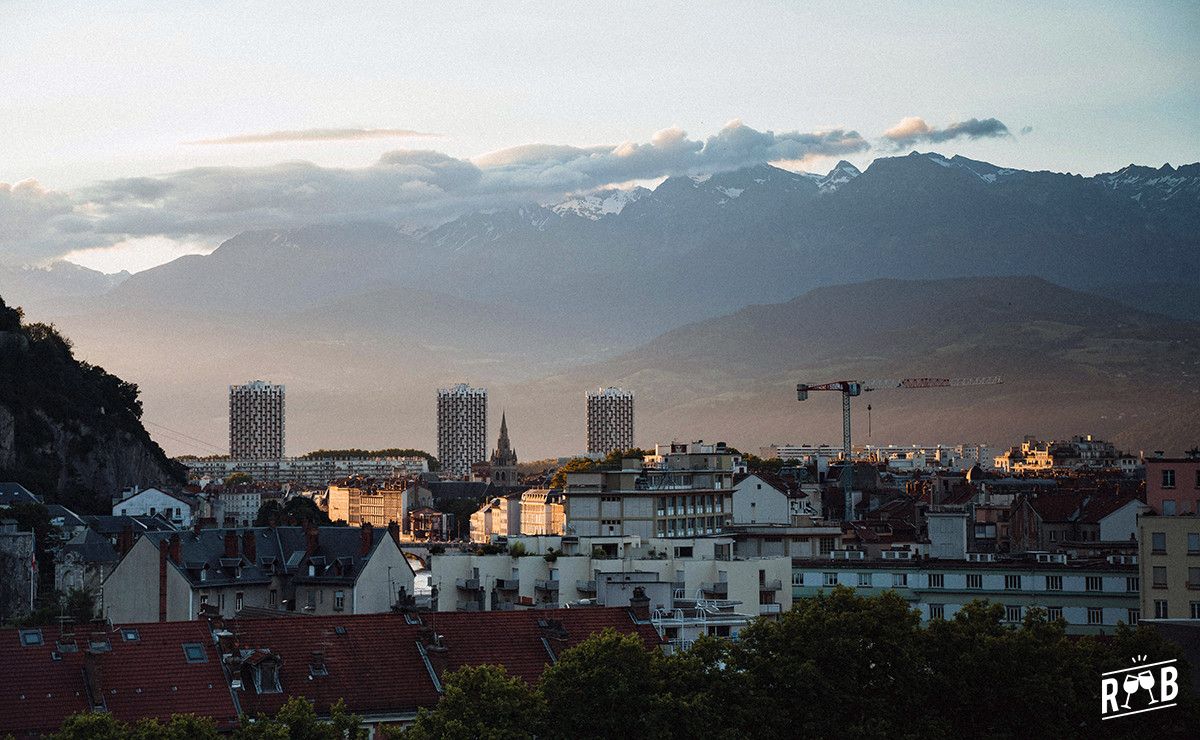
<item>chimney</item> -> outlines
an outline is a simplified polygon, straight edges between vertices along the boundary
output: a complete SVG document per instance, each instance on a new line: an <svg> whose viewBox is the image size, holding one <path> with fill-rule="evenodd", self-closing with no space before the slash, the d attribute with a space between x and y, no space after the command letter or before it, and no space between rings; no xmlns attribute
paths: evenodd
<svg viewBox="0 0 1200 740"><path fill-rule="evenodd" d="M118 554L123 557L133 547L133 531L131 525L127 525L118 533L117 546Z"/></svg>
<svg viewBox="0 0 1200 740"><path fill-rule="evenodd" d="M643 621L648 621L650 618L650 608L649 610L650 599L646 595L645 590L641 585L634 588L633 594L630 599L630 610L636 620Z"/></svg>
<svg viewBox="0 0 1200 740"><path fill-rule="evenodd" d="M310 522L305 521L304 528L306 539L306 556L312 555L317 550L319 543L319 533L317 527Z"/></svg>
<svg viewBox="0 0 1200 740"><path fill-rule="evenodd" d="M232 530L227 530L224 535L224 548L223 557L228 558L237 558L239 554L238 542L239 538L237 532Z"/></svg>
<svg viewBox="0 0 1200 740"><path fill-rule="evenodd" d="M169 541L169 551L170 559L177 564L182 564L181 547L181 541L178 534L171 534Z"/></svg>
<svg viewBox="0 0 1200 740"><path fill-rule="evenodd" d="M253 563L257 563L256 550L256 532L252 529L246 529L243 534L243 541L242 550L247 560Z"/></svg>
<svg viewBox="0 0 1200 740"><path fill-rule="evenodd" d="M369 553L373 544L373 525L369 522L364 522L361 526L360 531L361 537L360 550L359 554L364 557Z"/></svg>
<svg viewBox="0 0 1200 740"><path fill-rule="evenodd" d="M388 533L399 547L400 541L400 526L394 519L388 523Z"/></svg>

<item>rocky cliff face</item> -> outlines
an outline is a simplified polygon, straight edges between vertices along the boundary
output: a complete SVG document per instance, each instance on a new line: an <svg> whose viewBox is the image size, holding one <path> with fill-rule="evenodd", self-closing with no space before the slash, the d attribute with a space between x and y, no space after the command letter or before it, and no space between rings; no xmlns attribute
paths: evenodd
<svg viewBox="0 0 1200 740"><path fill-rule="evenodd" d="M137 387L73 357L70 343L51 327L39 324L21 324L21 311L7 307L0 298L0 479L18 481L50 502L60 502L83 513L108 510L112 496L127 486L167 486L182 482L182 469L165 455L140 423L141 409Z"/></svg>

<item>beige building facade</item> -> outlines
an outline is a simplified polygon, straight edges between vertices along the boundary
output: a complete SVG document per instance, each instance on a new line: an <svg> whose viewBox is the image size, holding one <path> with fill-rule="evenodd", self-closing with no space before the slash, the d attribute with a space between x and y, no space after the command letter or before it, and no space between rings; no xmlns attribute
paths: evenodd
<svg viewBox="0 0 1200 740"><path fill-rule="evenodd" d="M1139 560L1141 595L1141 614L1144 619L1200 619L1200 516L1164 516L1145 514L1138 517Z"/></svg>

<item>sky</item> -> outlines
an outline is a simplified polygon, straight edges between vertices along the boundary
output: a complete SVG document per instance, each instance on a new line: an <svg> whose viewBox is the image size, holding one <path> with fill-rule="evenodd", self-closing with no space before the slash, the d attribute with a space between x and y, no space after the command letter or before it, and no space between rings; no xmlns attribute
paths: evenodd
<svg viewBox="0 0 1200 740"><path fill-rule="evenodd" d="M183 254L207 252L238 231L327 220L375 218L401 223L429 223L472 208L553 199L569 192L772 160L794 169L825 171L842 158L864 167L873 159L917 149L969 156L1007 166L1093 174L1135 163L1155 166L1200 161L1200 2L894 3L466 3L52 2L0 2L0 262L37 265L62 256L103 271L144 269Z"/></svg>

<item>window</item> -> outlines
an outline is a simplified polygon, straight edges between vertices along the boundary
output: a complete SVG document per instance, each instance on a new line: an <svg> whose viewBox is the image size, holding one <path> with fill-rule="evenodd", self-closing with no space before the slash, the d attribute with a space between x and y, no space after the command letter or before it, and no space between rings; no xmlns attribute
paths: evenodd
<svg viewBox="0 0 1200 740"><path fill-rule="evenodd" d="M1191 601L1190 604L1190 613L1192 619L1200 619L1200 601Z"/></svg>
<svg viewBox="0 0 1200 740"><path fill-rule="evenodd" d="M1063 585L1062 576L1045 576L1046 584L1046 590L1051 591L1062 591Z"/></svg>
<svg viewBox="0 0 1200 740"><path fill-rule="evenodd" d="M969 589L982 589L982 574L968 574L966 577L966 587Z"/></svg>
<svg viewBox="0 0 1200 740"><path fill-rule="evenodd" d="M1060 606L1047 606L1047 619L1052 622L1064 619L1063 618L1063 608Z"/></svg>
<svg viewBox="0 0 1200 740"><path fill-rule="evenodd" d="M1153 586L1156 588L1165 588L1167 585L1167 568L1164 566L1153 566L1152 570L1153 578Z"/></svg>
<svg viewBox="0 0 1200 740"><path fill-rule="evenodd" d="M1162 469L1162 488L1175 488L1175 469Z"/></svg>
<svg viewBox="0 0 1200 740"><path fill-rule="evenodd" d="M1162 512L1164 516L1174 516L1177 514L1176 503L1175 499L1164 499L1163 501Z"/></svg>
<svg viewBox="0 0 1200 740"><path fill-rule="evenodd" d="M907 587L908 583L908 573L894 573L892 576L892 587Z"/></svg>
<svg viewBox="0 0 1200 740"><path fill-rule="evenodd" d="M944 574L940 573L930 573L928 577L929 581L929 588L933 589L935 588L939 589L944 587Z"/></svg>
<svg viewBox="0 0 1200 740"><path fill-rule="evenodd" d="M871 573L858 573L858 587L863 588L869 588L873 586Z"/></svg>
<svg viewBox="0 0 1200 740"><path fill-rule="evenodd" d="M929 620L938 619L944 619L944 604L931 604L929 606Z"/></svg>
<svg viewBox="0 0 1200 740"><path fill-rule="evenodd" d="M1051 530L1049 533L1049 542L1058 542L1058 532L1055 530Z"/></svg>
<svg viewBox="0 0 1200 740"><path fill-rule="evenodd" d="M40 629L23 629L19 631L21 646L39 646L43 644L43 637Z"/></svg>
<svg viewBox="0 0 1200 740"><path fill-rule="evenodd" d="M1189 588L1200 588L1200 567L1188 567L1188 580L1187 584Z"/></svg>
<svg viewBox="0 0 1200 740"><path fill-rule="evenodd" d="M1165 554L1167 550L1166 545L1166 536L1165 532L1153 532L1151 537L1152 547L1152 552L1156 554Z"/></svg>
<svg viewBox="0 0 1200 740"><path fill-rule="evenodd" d="M199 603L202 605L206 605L208 602L208 594L200 594L199 599Z"/></svg>
<svg viewBox="0 0 1200 740"><path fill-rule="evenodd" d="M1200 554L1200 532L1192 532L1188 534L1188 555L1196 554Z"/></svg>
<svg viewBox="0 0 1200 740"><path fill-rule="evenodd" d="M798 571L793 571L792 576L792 586L803 586L803 573Z"/></svg>
<svg viewBox="0 0 1200 740"><path fill-rule="evenodd" d="M1168 612L1168 602L1165 600L1155 600L1154 603L1155 619L1166 619Z"/></svg>
<svg viewBox="0 0 1200 740"><path fill-rule="evenodd" d="M334 609L340 611L344 609L345 603L345 595L344 591L336 591L335 596Z"/></svg>
<svg viewBox="0 0 1200 740"><path fill-rule="evenodd" d="M828 573L823 573L823 586L828 587L832 587L836 586L838 582L837 573L830 573L826 572Z"/></svg>
<svg viewBox="0 0 1200 740"><path fill-rule="evenodd" d="M221 611L224 611L225 605L225 595L222 591L222 593L218 594L218 606Z"/></svg>
<svg viewBox="0 0 1200 740"><path fill-rule="evenodd" d="M1136 576L1130 576L1126 578L1126 591L1132 593L1140 592L1140 577Z"/></svg>
<svg viewBox="0 0 1200 740"><path fill-rule="evenodd" d="M131 642L137 642L140 638L138 630L134 628L122 628L121 631L122 639Z"/></svg>
<svg viewBox="0 0 1200 740"><path fill-rule="evenodd" d="M281 689L279 681L278 668L277 661L268 659L261 662L258 666L256 678L256 687L259 694L272 693L280 693Z"/></svg>
<svg viewBox="0 0 1200 740"><path fill-rule="evenodd" d="M277 589L271 589L269 592L269 606L273 607L277 605L278 593Z"/></svg>
<svg viewBox="0 0 1200 740"><path fill-rule="evenodd" d="M307 607L315 609L316 603L316 592L311 589L307 591Z"/></svg>
<svg viewBox="0 0 1200 740"><path fill-rule="evenodd" d="M1020 590L1022 578L1021 575L1005 575L1005 590Z"/></svg>
<svg viewBox="0 0 1200 740"><path fill-rule="evenodd" d="M237 592L235 595L235 612L239 612L243 609L244 595L242 592Z"/></svg>
<svg viewBox="0 0 1200 740"><path fill-rule="evenodd" d="M1131 626L1136 626L1140 620L1140 608L1131 608L1127 610L1127 624Z"/></svg>
<svg viewBox="0 0 1200 740"><path fill-rule="evenodd" d="M1020 605L1007 605L1005 608L1005 617L1007 622L1021 622L1023 609Z"/></svg>
<svg viewBox="0 0 1200 740"><path fill-rule="evenodd" d="M182 645L187 663L207 663L207 655L202 644L196 643L188 643Z"/></svg>
<svg viewBox="0 0 1200 740"><path fill-rule="evenodd" d="M1092 625L1098 625L1103 624L1103 609L1100 607L1087 607L1087 624Z"/></svg>
<svg viewBox="0 0 1200 740"><path fill-rule="evenodd" d="M1099 576L1087 576L1085 580L1085 585L1086 591L1103 591L1103 579Z"/></svg>
<svg viewBox="0 0 1200 740"><path fill-rule="evenodd" d="M819 541L819 555L828 555L834 548L834 537L821 537Z"/></svg>

